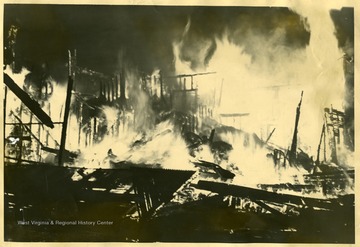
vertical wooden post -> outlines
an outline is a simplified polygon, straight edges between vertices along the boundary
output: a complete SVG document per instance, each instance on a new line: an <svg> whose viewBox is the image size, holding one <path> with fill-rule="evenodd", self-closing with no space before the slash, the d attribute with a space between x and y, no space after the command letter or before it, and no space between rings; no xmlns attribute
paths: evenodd
<svg viewBox="0 0 360 247"><path fill-rule="evenodd" d="M199 115L198 110L199 109L198 104L199 100L198 99L198 90L197 88L193 89L195 90L195 106L194 110L195 109L196 121L197 123L198 119ZM195 132L199 131L198 130L198 125L196 122L196 125L194 129Z"/></svg>
<svg viewBox="0 0 360 247"><path fill-rule="evenodd" d="M48 130L47 132L46 141L46 146L50 146L49 145L48 143L50 134ZM50 103L46 104L48 105L48 114L51 118L51 108Z"/></svg>
<svg viewBox="0 0 360 247"><path fill-rule="evenodd" d="M300 116L300 112L302 101L303 96L303 92L302 90L300 101L297 107L296 112L295 124L293 136L290 152L289 154L289 158L290 164L294 162L296 162L295 161L297 157L297 141L298 125Z"/></svg>
<svg viewBox="0 0 360 247"><path fill-rule="evenodd" d="M112 88L111 92L112 90L112 95L111 98L112 96L112 101L116 99L115 90L114 80L112 78L111 81L111 90Z"/></svg>
<svg viewBox="0 0 360 247"><path fill-rule="evenodd" d="M38 141L37 148L37 155L39 158L39 162L41 161L40 150L40 144ZM41 126L39 123L38 128L38 139L41 140Z"/></svg>
<svg viewBox="0 0 360 247"><path fill-rule="evenodd" d="M326 132L327 128L325 126L324 135L323 139L324 137L324 162L326 162Z"/></svg>
<svg viewBox="0 0 360 247"><path fill-rule="evenodd" d="M125 110L122 110L123 115L122 113L123 117L123 134L125 131L125 125L126 121L125 116L126 118Z"/></svg>
<svg viewBox="0 0 360 247"><path fill-rule="evenodd" d="M31 133L32 131L32 122L33 114L31 111L30 113L29 126L28 127L30 131ZM31 141L29 145L31 148L29 149L33 150L33 146L34 148L36 144L33 144Z"/></svg>
<svg viewBox="0 0 360 247"><path fill-rule="evenodd" d="M62 128L61 139L58 161L59 166L63 166L64 157L64 153L66 141L66 137L70 108L71 98L73 83L73 75L74 71L72 69L71 57L71 53L69 50L69 67L67 91L66 99L65 104L64 119Z"/></svg>
<svg viewBox="0 0 360 247"><path fill-rule="evenodd" d="M96 142L97 134L97 120L95 116L94 118L93 133L93 144L97 143Z"/></svg>
<svg viewBox="0 0 360 247"><path fill-rule="evenodd" d="M6 125L5 125L7 117L6 102L7 104L7 87L8 86L4 85L5 86L4 93L3 112L3 135L6 139ZM5 147L4 150L3 154L5 157Z"/></svg>
<svg viewBox="0 0 360 247"><path fill-rule="evenodd" d="M29 124L30 122L29 127L31 131L32 129L32 124L33 114L31 111L30 116Z"/></svg>
<svg viewBox="0 0 360 247"><path fill-rule="evenodd" d="M18 164L21 164L22 157L23 141L22 142L23 138L23 127L21 122L19 125L20 127L19 140L20 138L19 143L19 153ZM23 106L21 102L19 113L19 119L23 118L22 117L22 114Z"/></svg>
<svg viewBox="0 0 360 247"><path fill-rule="evenodd" d="M82 121L82 113L83 103L80 103L78 117L78 122L79 126L78 133L78 145L80 148L81 141L81 137Z"/></svg>
<svg viewBox="0 0 360 247"><path fill-rule="evenodd" d="M88 145L88 141L89 131L89 123L87 123L85 137L85 147L89 146Z"/></svg>
<svg viewBox="0 0 360 247"><path fill-rule="evenodd" d="M160 97L162 101L163 99L163 83L162 74L160 70L160 79L159 77L160 81Z"/></svg>
<svg viewBox="0 0 360 247"><path fill-rule="evenodd" d="M320 152L323 136L325 135L324 131L325 133L325 124L323 124L321 133L319 145L318 144L317 157L316 162L315 162L317 165L320 164Z"/></svg>
<svg viewBox="0 0 360 247"><path fill-rule="evenodd" d="M333 142L331 153L331 161L335 163L336 164L338 164L337 153L337 147L335 133L334 127L332 127L332 144Z"/></svg>
<svg viewBox="0 0 360 247"><path fill-rule="evenodd" d="M112 101L111 96L111 86L109 82L107 82L107 93L108 101L111 102Z"/></svg>
<svg viewBox="0 0 360 247"><path fill-rule="evenodd" d="M124 103L125 99L126 101L126 94L125 96L126 88L126 82L125 69L123 68L121 69L120 78L120 97Z"/></svg>
<svg viewBox="0 0 360 247"><path fill-rule="evenodd" d="M77 60L77 51L78 50L74 49L74 53L71 57L72 71L72 75L73 85L72 90L76 91L76 76Z"/></svg>
<svg viewBox="0 0 360 247"><path fill-rule="evenodd" d="M119 80L117 74L115 77L115 98L117 99L119 96Z"/></svg>

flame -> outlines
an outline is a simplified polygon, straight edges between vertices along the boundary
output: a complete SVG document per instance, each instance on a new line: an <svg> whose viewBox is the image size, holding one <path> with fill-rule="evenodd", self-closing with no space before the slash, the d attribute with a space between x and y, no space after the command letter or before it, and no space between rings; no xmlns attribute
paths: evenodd
<svg viewBox="0 0 360 247"><path fill-rule="evenodd" d="M304 49L294 49L281 45L287 33L281 28L276 29L270 39L250 32L244 39L249 39L258 50L257 61L239 45L232 41L227 29L222 38L215 38L216 49L210 60L197 68L193 68L191 63L182 59L185 48L184 41L187 37L191 24L190 18L186 25L181 39L173 42L174 63L176 74L190 74L200 72L216 72L215 75L201 76L194 78L198 91L199 103L214 108L215 119L222 122L221 113L250 113L240 120L241 126L227 121L228 125L256 134L265 140L268 135L265 130L276 128L271 141L287 149L290 145L294 123L296 107L300 99L300 93L303 89L305 94L301 110L301 118L299 126L299 146L315 157L323 120L323 108L332 105L342 111L344 99L344 78L340 51L333 33L334 28L328 10L318 6L312 9L295 6L294 10L307 17L311 32L310 44ZM134 109L128 111L106 106L101 107L106 119L107 133L99 143L86 147L73 138L78 136L78 120L75 115L71 115L68 133L67 149L72 150L81 149L81 153L75 165L91 168L112 168L114 163L126 161L136 165L160 166L166 169L193 169L191 162L192 158L181 135L175 131L173 124L168 121L155 125L155 114L151 108L151 97L161 95L158 80L160 71L156 68L152 74L150 86L152 90L150 95L139 88L139 74L126 68L126 94L133 102ZM267 157L269 150L263 147L259 147L251 137L248 144L244 145L245 140L243 134L225 133L219 137L233 146L233 150L229 152L227 160L223 160L220 164L225 169L234 170L236 176L233 183L255 187L259 184L288 183L297 183L307 171L294 167L282 168L274 167L273 161ZM54 90L46 105L50 116L55 121L62 121L66 92L66 88L53 81ZM207 144L195 153L195 158L212 162L216 161ZM203 62L212 42L200 40L197 55ZM20 85L23 85L25 77L29 71L24 70L19 74L14 75L7 68L6 72ZM124 120L123 131L117 134L111 133L111 128L117 124L120 115ZM53 139L60 142L61 125L57 125L49 132ZM354 158L344 149L340 157L345 163ZM119 53L120 67L125 67L124 53ZM270 55L276 58L273 61L269 60ZM128 124L125 129L125 118ZM15 108L20 106L12 103ZM40 139L44 141L44 134Z"/></svg>
<svg viewBox="0 0 360 247"><path fill-rule="evenodd" d="M102 110L104 113L105 114L108 128L108 132L110 128L115 125L118 118L119 112L119 110L114 107L106 106L102 106Z"/></svg>
<svg viewBox="0 0 360 247"><path fill-rule="evenodd" d="M216 75L196 78L199 91L200 101L210 103L206 98L213 97L213 106L218 108L214 112L221 113L250 113L248 117L240 119L242 130L255 133L261 136L265 130L276 128L271 141L285 148L289 147L293 130L295 115L295 110L300 98L301 91L304 90L304 95L299 126L299 144L301 148L308 151L311 155L315 156L319 138L323 121L323 109L332 105L335 109L343 110L345 82L341 58L341 53L337 46L336 38L333 33L334 27L331 20L329 11L317 5L318 9L304 13L308 18L311 31L310 45L303 49L291 49L282 45L282 41L285 37L285 32L279 27L270 39L251 33L242 38L251 40L257 50L259 59L255 60L249 54L245 52L243 47L233 43L228 32L224 33L222 39L216 39L216 50L206 67L206 72L216 71ZM191 69L188 62L181 60L181 52L182 41L175 43L173 48L177 73L191 73L198 72ZM222 80L223 83L222 93L218 91ZM221 97L221 104L217 107L216 102L218 102ZM269 61L270 54L274 57L273 61ZM270 133L265 133L264 140ZM187 32L183 32L185 40ZM324 18L319 18L319 14Z"/></svg>
<svg viewBox="0 0 360 247"><path fill-rule="evenodd" d="M227 125L239 128L249 133L256 133L262 140L266 140L272 129L277 128L269 141L287 150L290 146L294 129L296 110L302 90L304 93L298 130L298 146L311 156L316 157L322 127L324 120L324 108L332 106L338 110L343 111L345 92L345 81L341 58L342 54L337 45L333 24L330 17L330 10L317 3L311 7L298 5L292 8L304 17L304 25L308 24L311 32L309 45L302 49L293 49L283 45L286 33L282 28L275 29L271 38L249 32L243 38L252 43L257 52L257 60L253 58L242 46L237 44L232 40L227 29L222 38L215 38L216 49L209 62L193 70L190 62L182 59L183 44L190 27L190 20L187 24L181 40L173 43L174 62L176 74L188 74L200 72L216 72L215 76L195 77L198 90L199 102L214 108L214 112L219 115L213 117L221 123L220 113L250 113L235 123L235 119L228 119ZM243 144L244 140L242 136L232 133L221 135L221 139L233 145L233 149L229 154L229 159L220 163L223 168L230 169L235 166L239 169L233 183L252 186L262 183L302 183L303 174L309 173L301 168L290 167L284 168L275 168L272 160L266 157L270 150L258 147L252 142L245 148ZM353 164L351 154L341 147L339 153L341 161ZM200 151L196 156L212 158L204 151ZM200 40L203 44L205 50L208 44ZM202 50L198 50L198 54L203 54Z"/></svg>
<svg viewBox="0 0 360 247"><path fill-rule="evenodd" d="M129 97L132 101L133 111L134 116L133 117L133 128L138 131L146 131L149 129L153 128L155 120L154 119L155 115L151 106L151 94L143 90L139 87L140 83L140 77L138 73L134 71L129 69L126 74L127 74L128 80ZM152 89L154 84L154 80L153 76L157 75L155 70L151 79L151 84L146 86L148 87L146 90Z"/></svg>
<svg viewBox="0 0 360 247"><path fill-rule="evenodd" d="M298 179L302 180L302 174L307 174L307 171L301 168L289 167L275 167L272 158L267 157L269 150L259 145L253 137L247 137L243 134L236 134L228 132L222 135L221 134L221 139L233 145L233 149L229 154L229 160L227 161L227 165L234 164L238 167L239 171L238 175L235 178L234 183L254 187L255 187L259 184L292 183L293 184L301 182Z"/></svg>
<svg viewBox="0 0 360 247"><path fill-rule="evenodd" d="M151 78L151 87L153 90L152 95L157 95L155 96L160 97L161 92L159 80L160 78L160 71L159 69L155 69L152 73Z"/></svg>
<svg viewBox="0 0 360 247"><path fill-rule="evenodd" d="M183 169L188 170L193 168L190 163L190 157L184 141L179 134L173 131L174 127L171 123L167 121L159 124L151 131L142 134L130 129L118 137L114 137L109 135L105 137L103 141L92 146L82 150L81 157L79 160L79 165L86 165L86 167L99 167L108 168L112 167L110 160L116 163L117 162L126 161L134 164L134 166L141 165L155 166L159 165L163 168L168 169ZM111 148L111 153L115 157L110 158L108 153ZM134 144L138 142L138 146Z"/></svg>

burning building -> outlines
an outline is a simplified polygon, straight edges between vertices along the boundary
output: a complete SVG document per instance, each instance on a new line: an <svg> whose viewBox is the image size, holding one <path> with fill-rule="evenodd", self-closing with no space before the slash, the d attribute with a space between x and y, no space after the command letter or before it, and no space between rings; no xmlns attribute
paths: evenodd
<svg viewBox="0 0 360 247"><path fill-rule="evenodd" d="M350 243L354 241L354 202L353 119L351 101L351 58L345 56L342 64L340 50L353 44L350 34L340 32L352 9L328 10L315 5L324 20L320 28L309 9L299 6L270 8L264 7L177 7L161 6L155 16L148 10L154 6L94 6L13 5L5 5L5 21L18 17L23 28L12 25L6 30L4 84L5 168L5 237L7 241L84 241L91 230L77 222L113 222L106 233L90 237L94 241L149 241L300 242L339 242ZM67 236L57 228L36 228L23 226L38 219L47 222L76 222L77 234ZM48 22L31 16L37 11L50 18ZM49 43L42 51L36 48L48 35ZM197 231L191 232L184 225L188 219ZM330 222L335 226L336 234L325 229ZM338 43L335 36L329 31L335 28L339 39L348 41ZM37 232L31 236L15 232ZM263 223L251 222L255 217ZM304 227L316 221L310 229ZM58 236L53 240L50 233Z"/></svg>

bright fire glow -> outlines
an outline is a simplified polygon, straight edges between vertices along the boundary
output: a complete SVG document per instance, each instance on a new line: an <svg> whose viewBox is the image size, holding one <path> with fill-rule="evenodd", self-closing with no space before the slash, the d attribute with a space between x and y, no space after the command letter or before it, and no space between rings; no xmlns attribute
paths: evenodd
<svg viewBox="0 0 360 247"><path fill-rule="evenodd" d="M304 91L299 127L299 144L302 149L315 156L323 122L323 108L332 106L336 109L343 110L344 92L344 74L342 66L342 54L338 48L333 25L331 21L329 10L319 7L315 11L299 12L308 18L311 31L310 45L301 50L291 50L287 47L280 45L285 36L285 32L280 28L276 30L270 40L250 33L248 39L261 44L257 46L263 48L257 52L261 58L253 61L250 55L245 52L242 47L231 42L226 32L221 40L216 40L216 50L204 72L217 72L213 75L195 77L199 88L200 101L210 102L206 98L213 98L213 106L218 108L213 111L220 113L249 113L249 116L240 119L240 124L233 126L255 134L262 138L266 139L272 129L277 128L270 141L285 148L290 146L294 126L296 107L300 99L301 91ZM176 72L180 74L201 72L191 70L188 62L181 60L180 49L182 45L181 41L174 44L174 50ZM272 63L266 56L270 55L277 57ZM220 85L223 80L222 91Z"/></svg>

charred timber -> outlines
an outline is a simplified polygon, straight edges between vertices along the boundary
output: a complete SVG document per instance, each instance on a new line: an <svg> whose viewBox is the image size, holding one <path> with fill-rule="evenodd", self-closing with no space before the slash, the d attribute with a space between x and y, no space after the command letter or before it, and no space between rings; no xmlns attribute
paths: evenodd
<svg viewBox="0 0 360 247"><path fill-rule="evenodd" d="M327 168L329 169L326 171L315 172L312 174L305 174L304 177L306 182L307 179L312 180L320 180L318 181L324 180L322 181L329 180L333 180L334 183L337 180L343 179L347 181L350 179L354 180L355 178L355 174L354 169L349 170L345 170L331 169ZM326 165L318 165L318 167L329 167Z"/></svg>
<svg viewBox="0 0 360 247"><path fill-rule="evenodd" d="M28 108L42 123L51 128L55 128L53 122L49 116L43 111L38 103L34 100L24 91L5 73L4 74L4 82L9 89L21 100L24 105L28 107Z"/></svg>
<svg viewBox="0 0 360 247"><path fill-rule="evenodd" d="M21 119L14 114L13 115L22 125L30 134L42 147L44 146L40 140L40 139L35 136L32 132L30 128L21 121Z"/></svg>
<svg viewBox="0 0 360 247"><path fill-rule="evenodd" d="M216 72L203 72L205 73L201 73L187 74L183 74L171 76L166 76L163 78L177 78L190 77L204 75L212 74L216 74Z"/></svg>
<svg viewBox="0 0 360 247"><path fill-rule="evenodd" d="M269 135L265 142L266 145L269 141L273 134L276 129L277 128L274 128Z"/></svg>
<svg viewBox="0 0 360 247"><path fill-rule="evenodd" d="M79 155L75 153L65 149L63 152L64 160L73 160L77 158L78 156ZM59 153L59 149L49 148L51 147L42 146L41 149L47 152L51 153L56 154L58 155Z"/></svg>
<svg viewBox="0 0 360 247"><path fill-rule="evenodd" d="M270 189L274 191L281 190L289 190L298 192L307 191L314 191L316 190L316 186L313 184L297 184L285 183L282 183L278 184L262 184L258 185L258 187L264 190L268 190Z"/></svg>
<svg viewBox="0 0 360 247"><path fill-rule="evenodd" d="M162 100L164 100L163 93L163 80L161 70L160 72L160 79L159 77L160 81L160 96Z"/></svg>
<svg viewBox="0 0 360 247"><path fill-rule="evenodd" d="M224 114L224 113L219 115L222 117L239 117L248 116L251 114L249 113L234 113Z"/></svg>
<svg viewBox="0 0 360 247"><path fill-rule="evenodd" d="M324 140L325 138L325 124L323 124L321 134L320 140L317 151L317 158L315 164L318 165L320 164L320 151L323 138ZM325 150L324 151L325 153Z"/></svg>
<svg viewBox="0 0 360 247"><path fill-rule="evenodd" d="M116 81L114 81L113 78L110 82L111 86L111 101L114 101L116 99L115 86Z"/></svg>
<svg viewBox="0 0 360 247"><path fill-rule="evenodd" d="M83 68L76 65L76 69L75 67L76 73L81 74L87 75L90 76L95 76L101 79L108 80L112 79L108 76L102 73L88 69L89 68Z"/></svg>
<svg viewBox="0 0 360 247"><path fill-rule="evenodd" d="M177 90L172 90L172 92L197 92L197 89L175 89Z"/></svg>
<svg viewBox="0 0 360 247"><path fill-rule="evenodd" d="M108 82L106 86L107 90L107 101L109 102L113 101L111 99L111 84Z"/></svg>
<svg viewBox="0 0 360 247"><path fill-rule="evenodd" d="M3 132L5 136L6 130L6 117L7 113L6 115L7 110L6 106L7 100L7 87L5 87L4 92L3 107L3 119L4 117L3 124ZM4 156L5 154L5 147L4 149Z"/></svg>
<svg viewBox="0 0 360 247"><path fill-rule="evenodd" d="M292 143L290 151L289 158L291 163L295 160L297 155L296 156L297 146L297 138L298 126L300 115L301 103L302 105L303 90L301 93L301 98L296 110L296 114L295 125L293 136Z"/></svg>
<svg viewBox="0 0 360 247"><path fill-rule="evenodd" d="M224 169L218 165L214 163L201 160L198 162L193 162L194 165L198 167L212 170L217 174L223 179L233 179L235 176L235 174L225 169Z"/></svg>
<svg viewBox="0 0 360 247"><path fill-rule="evenodd" d="M120 75L120 97L123 101L124 100L126 99L125 94L126 84L125 71L126 70L122 69Z"/></svg>
<svg viewBox="0 0 360 247"><path fill-rule="evenodd" d="M211 191L219 194L224 196L229 195L239 197L248 198L253 201L259 200L277 203L298 205L299 206L312 208L314 207L326 209L331 210L335 210L340 207L344 206L344 202L348 206L353 206L354 202L354 195L352 194L339 197L335 199L319 199L315 198L298 196L294 195L271 192L263 190L247 187L216 182L200 180L196 186L196 188Z"/></svg>
<svg viewBox="0 0 360 247"><path fill-rule="evenodd" d="M73 82L73 77L74 71L72 70L71 59L72 59L70 51L69 52L69 75L68 79L67 92L65 104L64 118L64 122L62 127L61 138L58 160L58 163L61 167L63 164L63 159L66 141L67 128L68 124L68 120L70 111L71 95L72 90L74 81Z"/></svg>

